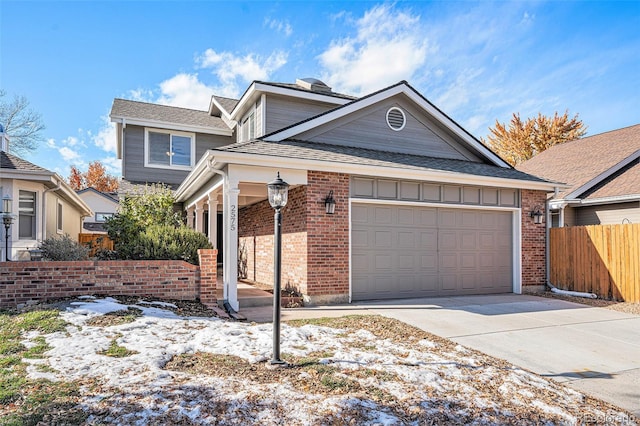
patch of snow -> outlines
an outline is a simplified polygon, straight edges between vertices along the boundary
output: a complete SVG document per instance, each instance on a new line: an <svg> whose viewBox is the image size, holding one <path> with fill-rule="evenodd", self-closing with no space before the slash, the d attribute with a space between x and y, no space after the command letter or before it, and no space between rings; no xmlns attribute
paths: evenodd
<svg viewBox="0 0 640 426"><path fill-rule="evenodd" d="M173 303L158 301L147 301L141 300L137 303L139 304L152 305L163 307L177 308L177 305L173 304Z"/></svg>

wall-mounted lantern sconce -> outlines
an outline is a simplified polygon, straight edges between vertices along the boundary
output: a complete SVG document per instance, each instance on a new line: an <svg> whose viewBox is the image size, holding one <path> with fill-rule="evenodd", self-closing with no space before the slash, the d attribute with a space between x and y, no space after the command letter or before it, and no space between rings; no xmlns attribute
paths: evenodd
<svg viewBox="0 0 640 426"><path fill-rule="evenodd" d="M336 203L334 198L333 197L333 190L330 190L327 196L324 200L326 214L334 214L335 212L335 207Z"/></svg>
<svg viewBox="0 0 640 426"><path fill-rule="evenodd" d="M540 206L535 206L531 212L530 211L529 216L533 219L535 224L541 224L544 215L542 211Z"/></svg>

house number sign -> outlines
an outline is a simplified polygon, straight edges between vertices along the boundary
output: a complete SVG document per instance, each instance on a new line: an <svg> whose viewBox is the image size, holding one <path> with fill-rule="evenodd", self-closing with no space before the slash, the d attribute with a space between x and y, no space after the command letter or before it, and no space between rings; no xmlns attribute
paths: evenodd
<svg viewBox="0 0 640 426"><path fill-rule="evenodd" d="M236 230L237 216L237 206L235 205L231 205L230 208L230 227L231 231L235 231Z"/></svg>

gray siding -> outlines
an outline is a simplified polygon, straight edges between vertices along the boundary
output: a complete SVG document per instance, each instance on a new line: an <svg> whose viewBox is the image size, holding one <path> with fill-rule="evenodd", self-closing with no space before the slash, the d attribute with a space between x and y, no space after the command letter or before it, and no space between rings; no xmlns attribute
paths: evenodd
<svg viewBox="0 0 640 426"><path fill-rule="evenodd" d="M517 189L505 188L468 186L412 181L403 181L370 177L352 177L350 194L352 198L375 199L385 199L422 202L429 203L458 204L509 207L519 207L519 194Z"/></svg>
<svg viewBox="0 0 640 426"><path fill-rule="evenodd" d="M342 145L442 158L447 158L474 161L480 161L480 159L460 144L453 135L421 110L417 109L414 104L403 95L399 95L381 104L377 104L296 136L296 139L338 145ZM387 111L392 107L398 107L404 112L406 123L403 129L398 131L393 130L387 125L386 118Z"/></svg>
<svg viewBox="0 0 640 426"><path fill-rule="evenodd" d="M123 166L122 170L123 178L131 182L165 183L169 185L179 185L189 173L188 171L156 168L148 168L144 167L144 143L145 127L128 125L124 132L124 147ZM203 134L196 133L196 163L208 149L219 147L232 143L232 138L227 136Z"/></svg>
<svg viewBox="0 0 640 426"><path fill-rule="evenodd" d="M575 225L579 226L590 225L600 225L622 224L623 222L640 223L640 202L631 202L627 203L623 203L607 205L586 206L574 209L576 218Z"/></svg>
<svg viewBox="0 0 640 426"><path fill-rule="evenodd" d="M338 105L318 102L310 102L302 99L294 98L288 98L275 95L267 95L265 100L266 130L267 134L322 113L336 107Z"/></svg>

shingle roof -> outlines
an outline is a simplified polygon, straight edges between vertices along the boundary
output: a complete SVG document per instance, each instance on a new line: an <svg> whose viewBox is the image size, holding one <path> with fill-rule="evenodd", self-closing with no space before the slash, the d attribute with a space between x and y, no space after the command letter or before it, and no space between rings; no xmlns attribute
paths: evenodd
<svg viewBox="0 0 640 426"><path fill-rule="evenodd" d="M272 82L256 81L259 83L272 86L279 87L296 90L304 92L325 95L343 99L352 100L358 99L358 98L350 95L333 92L334 91L328 92L319 92L308 89L292 83L284 83Z"/></svg>
<svg viewBox="0 0 640 426"><path fill-rule="evenodd" d="M222 106L227 113L230 113L235 107L238 104L239 100L215 95L213 95L213 96L220 106Z"/></svg>
<svg viewBox="0 0 640 426"><path fill-rule="evenodd" d="M48 170L16 156L7 152L1 151L0 154L0 169L7 169L23 171L41 172L45 173L54 174Z"/></svg>
<svg viewBox="0 0 640 426"><path fill-rule="evenodd" d="M626 168L620 173L613 176L602 185L587 193L584 199L595 199L631 195L640 195L640 161L636 160L630 167Z"/></svg>
<svg viewBox="0 0 640 426"><path fill-rule="evenodd" d="M230 130L221 118L209 115L208 111L198 110L155 104L134 101L116 98L114 100L111 112L111 116L118 117L132 118L146 120L150 120L168 123L196 126L209 127L219 129Z"/></svg>
<svg viewBox="0 0 640 426"><path fill-rule="evenodd" d="M625 128L603 133L554 146L537 155L531 159L519 165L517 169L549 180L567 183L572 187L559 194L558 198L562 198L630 156L640 149L640 124ZM612 186L604 185L601 194L620 192ZM637 187L638 183L636 180L636 190L631 193L639 193ZM605 191L605 186L609 188Z"/></svg>
<svg viewBox="0 0 640 426"><path fill-rule="evenodd" d="M325 161L335 163L353 164L428 171L435 170L469 174L473 175L530 181L545 182L544 180L510 168L505 168L482 163L478 163L460 160L448 159L374 150L368 149L292 140L287 140L279 142L270 142L259 140L233 144L214 150L228 152L273 156L298 159Z"/></svg>

